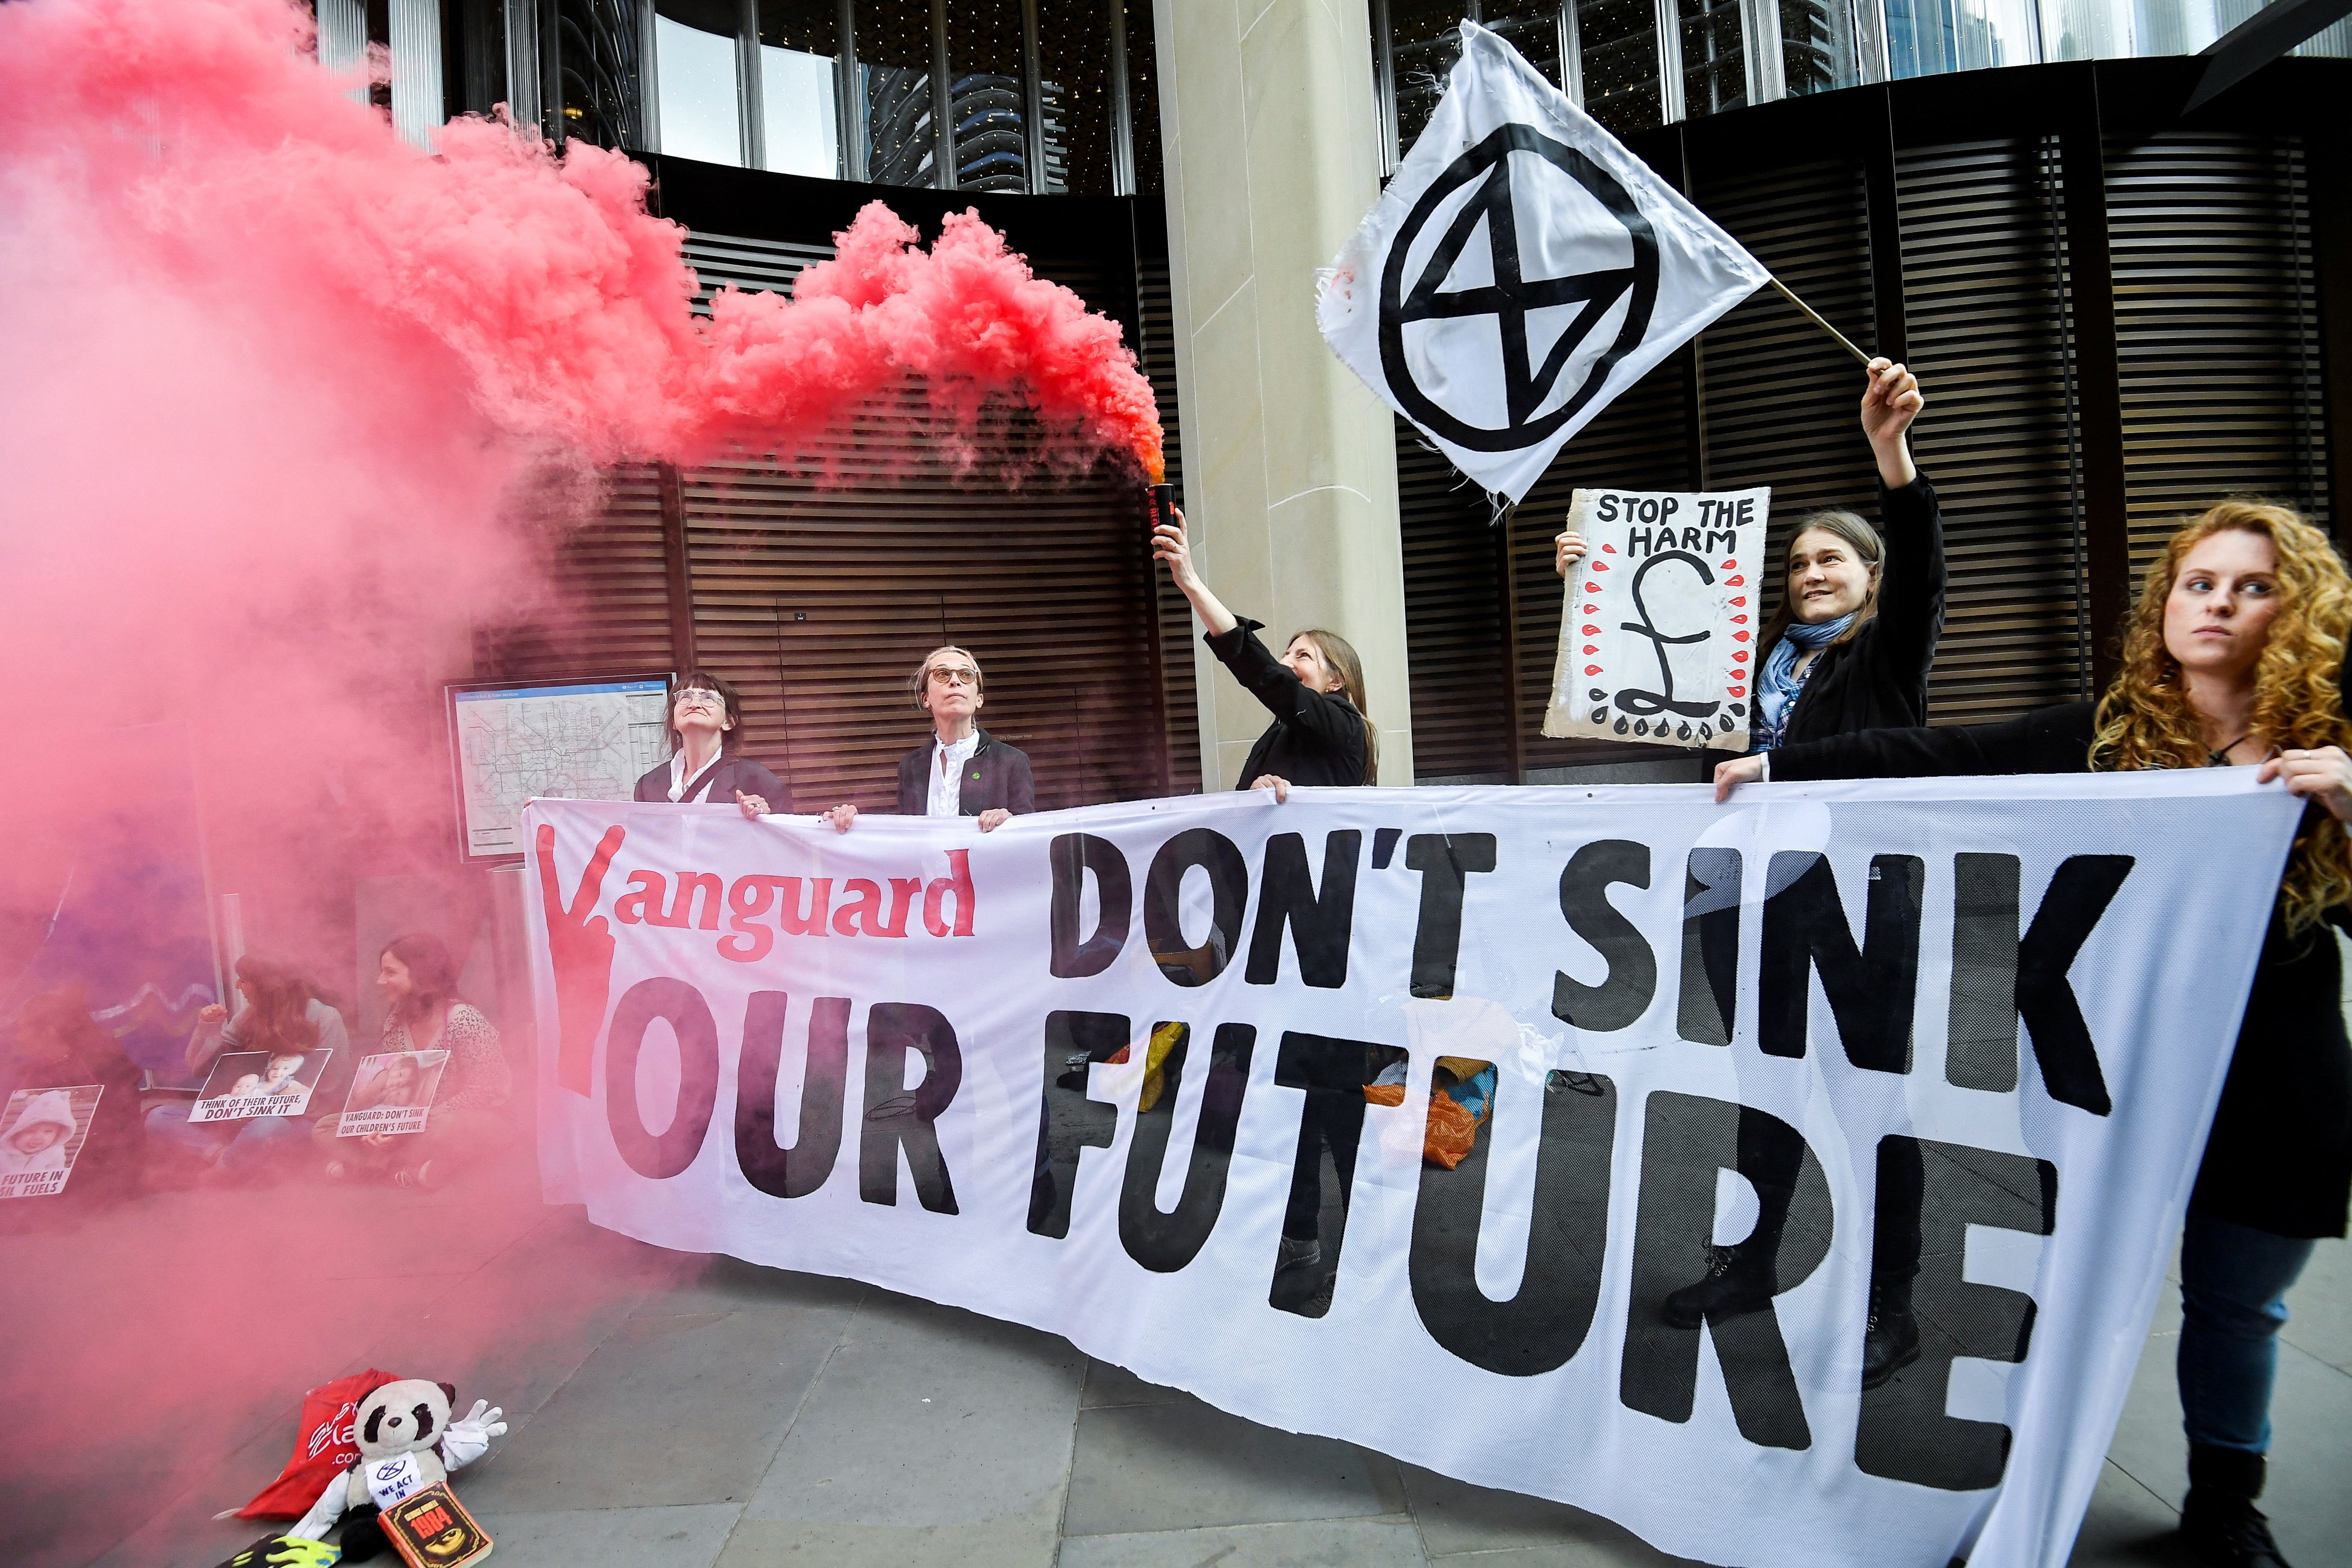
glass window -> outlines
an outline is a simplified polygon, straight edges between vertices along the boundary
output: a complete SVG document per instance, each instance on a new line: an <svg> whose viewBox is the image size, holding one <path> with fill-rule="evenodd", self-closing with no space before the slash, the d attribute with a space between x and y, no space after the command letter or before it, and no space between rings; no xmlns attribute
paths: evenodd
<svg viewBox="0 0 2352 1568"><path fill-rule="evenodd" d="M1044 186L1048 192L1096 195L1113 195L1111 165L1111 114L1108 14L1102 0L1040 0L1038 10L1040 68L1039 93L1045 150Z"/></svg>
<svg viewBox="0 0 2352 1568"><path fill-rule="evenodd" d="M1560 39L1560 9L1558 0L1483 0L1475 12L1481 24L1508 42L1555 87L1562 85L1559 58Z"/></svg>
<svg viewBox="0 0 2352 1568"><path fill-rule="evenodd" d="M1856 85L1861 78L1853 0L1779 0L1785 90L1790 96L1831 90Z"/></svg>
<svg viewBox="0 0 2352 1568"><path fill-rule="evenodd" d="M1748 101L1741 0L1677 0L1676 10L1683 73L1684 114L1688 119L1742 106Z"/></svg>
<svg viewBox="0 0 2352 1568"><path fill-rule="evenodd" d="M1890 73L1897 78L2031 63L2035 59L2032 0L1886 0L1886 17ZM2076 7L2082 0L2056 0L2058 4ZM2105 5L2108 0L2089 0L2092 6Z"/></svg>
<svg viewBox="0 0 2352 1568"><path fill-rule="evenodd" d="M2352 58L2352 19L2338 21L2321 30L2294 51L2296 56L2341 58Z"/></svg>
<svg viewBox="0 0 2352 1568"><path fill-rule="evenodd" d="M1620 136L1662 124L1656 10L1651 0L1575 0L1584 110L1603 126Z"/></svg>
<svg viewBox="0 0 2352 1568"><path fill-rule="evenodd" d="M2124 58L2131 54L2132 27L2129 0L2041 0L2041 22L2043 58L2054 60ZM1893 7L1890 4L1890 57L1893 52Z"/></svg>
<svg viewBox="0 0 2352 1568"><path fill-rule="evenodd" d="M656 47L661 142L663 153L709 163L740 166L742 160L735 6L728 0L661 0L656 9Z"/></svg>
<svg viewBox="0 0 2352 1568"><path fill-rule="evenodd" d="M1022 13L1018 0L957 0L949 12L949 52L956 189L1024 193L1030 189L1028 127L1025 102Z"/></svg>
<svg viewBox="0 0 2352 1568"><path fill-rule="evenodd" d="M1396 151L1400 158L1412 148L1440 100L1447 75L1460 56L1458 22L1470 7L1461 0L1390 0L1390 46L1396 118Z"/></svg>
<svg viewBox="0 0 2352 1568"><path fill-rule="evenodd" d="M836 98L837 5L831 0L761 0L758 6L765 167L772 171L826 178L842 177Z"/></svg>
<svg viewBox="0 0 2352 1568"><path fill-rule="evenodd" d="M1128 67L1135 194L1159 195L1163 189L1161 132L1157 89L1156 43L1153 31L1153 6L1149 0L1112 0L1122 5Z"/></svg>
<svg viewBox="0 0 2352 1568"><path fill-rule="evenodd" d="M903 185L934 185L937 140L931 115L932 39L929 0L857 0L854 47L859 68L867 178L871 183Z"/></svg>

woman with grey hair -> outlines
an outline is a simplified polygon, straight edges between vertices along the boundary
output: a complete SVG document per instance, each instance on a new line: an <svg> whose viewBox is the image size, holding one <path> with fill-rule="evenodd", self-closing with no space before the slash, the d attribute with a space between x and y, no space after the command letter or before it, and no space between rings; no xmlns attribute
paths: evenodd
<svg viewBox="0 0 2352 1568"><path fill-rule="evenodd" d="M908 682L913 702L931 720L934 735L902 758L898 769L898 815L977 817L980 832L991 832L1013 816L1035 811L1034 784L1028 757L1020 750L995 739L975 722L984 701L983 679L977 660L968 650L950 645L935 649L919 663ZM838 831L847 832L858 813L854 804L844 803L825 815Z"/></svg>

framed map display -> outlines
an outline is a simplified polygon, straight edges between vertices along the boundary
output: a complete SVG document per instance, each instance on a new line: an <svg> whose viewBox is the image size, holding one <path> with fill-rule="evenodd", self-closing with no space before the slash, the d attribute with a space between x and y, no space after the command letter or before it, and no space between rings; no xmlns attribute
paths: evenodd
<svg viewBox="0 0 2352 1568"><path fill-rule="evenodd" d="M597 680L449 683L445 688L461 858L474 864L518 861L525 853L517 826L524 803L538 797L620 801L631 799L635 780L669 754L666 734L668 676L651 674Z"/></svg>

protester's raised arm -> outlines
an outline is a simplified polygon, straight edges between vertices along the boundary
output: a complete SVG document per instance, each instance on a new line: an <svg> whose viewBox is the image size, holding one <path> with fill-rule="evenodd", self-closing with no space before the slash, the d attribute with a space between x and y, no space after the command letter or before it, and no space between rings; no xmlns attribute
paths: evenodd
<svg viewBox="0 0 2352 1568"><path fill-rule="evenodd" d="M1230 631L1238 624L1238 618L1223 605L1202 580L1193 563L1186 524L1181 510L1171 509L1176 521L1154 527L1153 552L1156 558L1167 563L1173 581L1187 598L1209 633L1215 637Z"/></svg>
<svg viewBox="0 0 2352 1568"><path fill-rule="evenodd" d="M1870 362L1867 371L1869 381L1861 402L1861 424L1875 455L1881 478L1890 489L1900 489L1917 477L1907 444L1907 430L1926 401L1916 378L1905 366L1882 357Z"/></svg>

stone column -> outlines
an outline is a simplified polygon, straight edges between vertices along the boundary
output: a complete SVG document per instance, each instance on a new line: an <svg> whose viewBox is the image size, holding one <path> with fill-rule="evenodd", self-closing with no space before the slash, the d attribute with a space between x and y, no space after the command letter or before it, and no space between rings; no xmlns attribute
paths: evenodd
<svg viewBox="0 0 2352 1568"><path fill-rule="evenodd" d="M1154 0L1187 512L1203 576L1234 612L1265 622L1270 646L1307 626L1326 626L1349 639L1362 658L1383 785L1411 784L1412 752L1392 415L1325 346L1314 320L1316 279L1379 195L1380 158L1366 0ZM1268 715L1198 644L1204 787L1230 788Z"/></svg>

